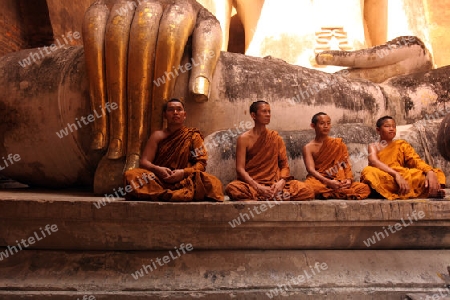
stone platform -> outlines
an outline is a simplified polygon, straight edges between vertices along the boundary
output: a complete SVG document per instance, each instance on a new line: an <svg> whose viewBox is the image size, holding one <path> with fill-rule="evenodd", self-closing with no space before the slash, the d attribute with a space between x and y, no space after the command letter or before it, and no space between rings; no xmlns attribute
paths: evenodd
<svg viewBox="0 0 450 300"><path fill-rule="evenodd" d="M52 191L19 189L0 191L0 299L84 299L134 299L294 299L418 299L436 295L441 299L450 294L444 287L445 275L450 262L450 201L421 199L402 201L372 200L354 201L262 202L251 201L218 203L210 202L174 203L125 201L119 198L101 205L102 197L92 197L89 191Z"/></svg>

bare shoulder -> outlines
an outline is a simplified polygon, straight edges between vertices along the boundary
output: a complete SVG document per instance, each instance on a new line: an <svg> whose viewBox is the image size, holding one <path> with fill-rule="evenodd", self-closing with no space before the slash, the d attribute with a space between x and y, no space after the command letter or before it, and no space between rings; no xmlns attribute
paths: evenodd
<svg viewBox="0 0 450 300"><path fill-rule="evenodd" d="M247 143L252 137L251 131L247 131L245 132L240 135L239 135L237 140L241 143Z"/></svg>
<svg viewBox="0 0 450 300"><path fill-rule="evenodd" d="M303 147L303 150L307 151L311 151L311 149L314 145L313 146L314 140L309 141L307 144L306 143Z"/></svg>
<svg viewBox="0 0 450 300"><path fill-rule="evenodd" d="M153 132L150 137L150 140L154 142L158 143L162 140L166 138L167 138L168 134L169 133L163 130L159 130L154 132Z"/></svg>

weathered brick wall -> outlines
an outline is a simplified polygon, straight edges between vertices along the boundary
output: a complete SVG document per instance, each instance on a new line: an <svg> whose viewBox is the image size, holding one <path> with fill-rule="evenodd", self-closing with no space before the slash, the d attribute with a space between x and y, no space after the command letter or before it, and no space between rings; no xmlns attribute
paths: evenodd
<svg viewBox="0 0 450 300"><path fill-rule="evenodd" d="M95 0L83 0L75 1L47 0L47 4L49 9L49 13L51 22L53 28L54 38L62 40L62 35L67 35L68 32L72 32L78 31L81 35L82 29L82 23L85 12L88 8ZM74 39L70 44L75 45L82 45L82 40L81 38L77 40Z"/></svg>
<svg viewBox="0 0 450 300"><path fill-rule="evenodd" d="M2 8L0 11L0 57L8 53L17 51L24 47L26 43L24 36L24 27L21 23L20 12L19 5L17 0L2 0Z"/></svg>

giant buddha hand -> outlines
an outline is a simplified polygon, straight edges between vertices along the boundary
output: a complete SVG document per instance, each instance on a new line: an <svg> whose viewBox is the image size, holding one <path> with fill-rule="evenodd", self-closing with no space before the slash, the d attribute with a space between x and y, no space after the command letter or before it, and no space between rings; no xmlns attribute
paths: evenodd
<svg viewBox="0 0 450 300"><path fill-rule="evenodd" d="M163 103L172 97L179 74L190 70L189 96L200 102L208 100L212 76L220 53L221 43L221 28L215 17L194 0L140 0L136 1L112 0L107 3L103 0L97 0L86 12L83 27L83 33L86 67L90 83L90 97L92 109L114 105L118 108L110 112L109 118L100 118L95 120L92 148L101 150L108 147L107 158L118 159L126 156L125 170L138 167L142 144L149 132L162 127L161 111ZM191 41L191 47L185 47Z"/></svg>
<svg viewBox="0 0 450 300"><path fill-rule="evenodd" d="M432 69L432 57L422 41L414 36L403 36L395 39L384 44L366 49L351 51L334 50L324 51L316 55L316 60L319 65L330 65L348 67L345 71L349 78L357 78L364 79L379 83L396 76L428 71Z"/></svg>

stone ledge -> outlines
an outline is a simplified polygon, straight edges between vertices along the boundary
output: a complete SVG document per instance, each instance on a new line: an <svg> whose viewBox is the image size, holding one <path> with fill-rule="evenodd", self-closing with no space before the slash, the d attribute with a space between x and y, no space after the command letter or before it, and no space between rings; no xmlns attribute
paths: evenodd
<svg viewBox="0 0 450 300"><path fill-rule="evenodd" d="M101 197L91 197L89 193L75 192L52 192L21 190L19 191L0 191L0 247L17 246L16 240L25 239L32 236L46 225L57 224L57 232L29 246L29 249L92 250L112 251L117 250L171 250L182 243L190 243L197 249L351 249L442 249L450 247L450 202L420 199L396 201L379 200L345 201L341 200L270 203L273 207L261 212L260 207L269 203L253 201L216 203L210 202L169 203L156 202L114 201L98 209L93 205ZM416 220L411 217L414 211L423 212L425 216ZM388 231L388 226L394 226L398 222L400 230ZM230 224L239 218L242 224L233 228ZM366 243L369 237L375 242L368 247ZM384 230L389 234L382 237ZM256 213L255 208L259 209L260 213ZM375 240L376 231L379 237Z"/></svg>
<svg viewBox="0 0 450 300"><path fill-rule="evenodd" d="M167 255L167 251L113 252L41 251L27 250L6 259L0 263L0 298L5 299L22 299L26 296L35 299L73 299L87 295L93 295L98 299L255 299L269 299L266 293L277 287L284 287L283 299L312 299L405 299L406 294L434 294L444 289L444 283L437 274L447 274L446 265L450 257L449 250L387 250L383 251L371 250L325 250L303 251L299 250L255 251L200 251L194 250L136 279L131 275L150 262ZM316 264L327 266L312 273ZM305 280L297 280L300 275L305 276Z"/></svg>

